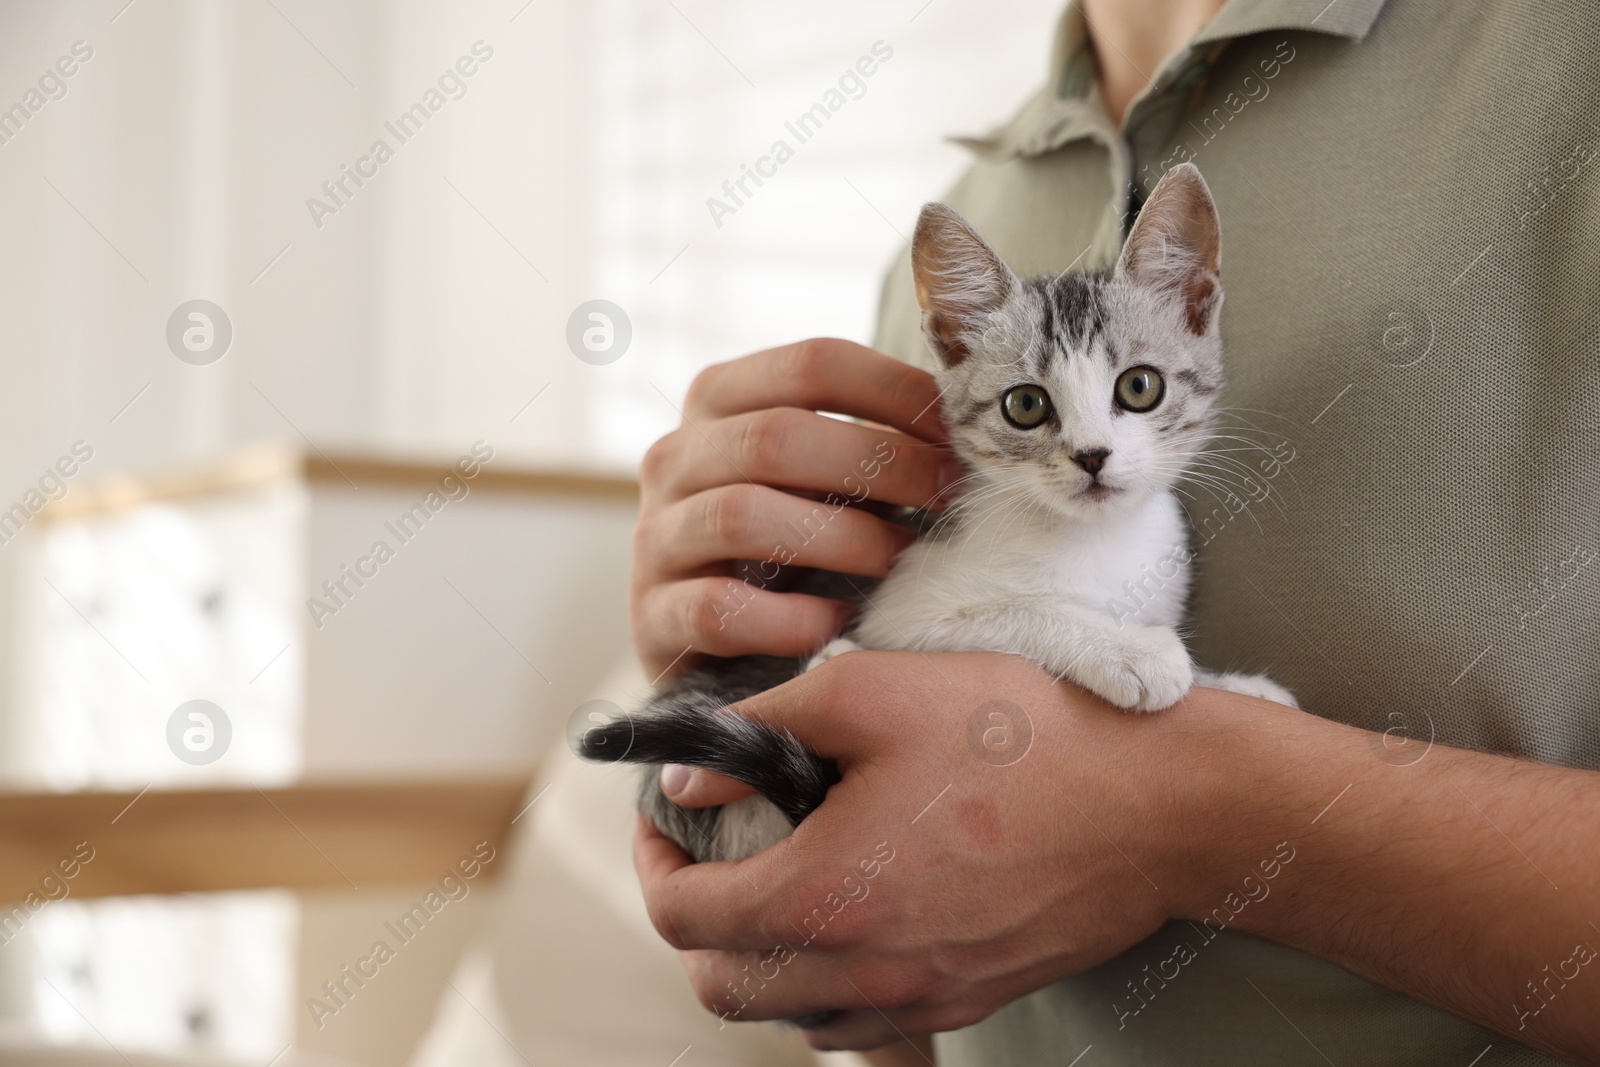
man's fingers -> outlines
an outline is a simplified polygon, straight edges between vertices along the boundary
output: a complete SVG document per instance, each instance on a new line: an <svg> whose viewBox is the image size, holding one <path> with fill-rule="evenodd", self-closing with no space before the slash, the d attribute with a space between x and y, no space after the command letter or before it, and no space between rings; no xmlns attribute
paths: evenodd
<svg viewBox="0 0 1600 1067"><path fill-rule="evenodd" d="M824 1012L838 1013L826 1026L805 1032L808 1041L817 1049L871 1049L896 1041L908 1033L898 1013L880 991L885 979L871 974L871 967L857 966L862 977L855 979L842 961L790 943L763 951L745 952L696 951L683 953L683 965L700 999L710 1010L729 1021L750 1022L788 1020Z"/></svg>
<svg viewBox="0 0 1600 1067"><path fill-rule="evenodd" d="M930 374L853 342L831 339L814 339L766 351L709 368L696 379L685 402L685 413L692 419L713 419L775 407L797 407L848 415L887 425L926 441L943 441L946 435L939 419L937 386Z"/></svg>
<svg viewBox="0 0 1600 1067"><path fill-rule="evenodd" d="M885 577L894 558L915 539L909 531L854 507L811 501L768 487L741 482L703 491L669 506L647 520L648 528L639 534L657 546L649 555L658 573L685 576L730 559L758 560L775 575L778 564L792 564L875 578Z"/></svg>
<svg viewBox="0 0 1600 1067"><path fill-rule="evenodd" d="M849 1010L821 1029L803 1032L805 1039L812 1048L819 1051L872 1050L900 1041L909 1035L891 1017L871 1008L859 1010Z"/></svg>
<svg viewBox="0 0 1600 1067"><path fill-rule="evenodd" d="M725 657L753 654L796 657L810 655L838 633L854 614L854 608L842 602L806 594L773 592L734 578L706 577L668 583L649 590L642 603L638 631L652 636L653 644L666 651L668 659L687 647L700 654Z"/></svg>
<svg viewBox="0 0 1600 1067"><path fill-rule="evenodd" d="M787 1020L829 1012L834 1016L825 1026L805 1031L808 1042L818 1050L865 1050L917 1036L970 1024L987 1013L967 1003L922 1002L919 998L925 983L901 961L876 962L806 948L803 942L793 941L764 950L739 952L699 950L682 953L682 963L699 998L709 1010L729 1021L752 1022Z"/></svg>
<svg viewBox="0 0 1600 1067"><path fill-rule="evenodd" d="M732 1021L749 1022L783 1020L824 1011L844 1009L853 1004L866 1005L841 979L834 965L825 976L818 969L831 966L807 957L807 950L797 944L798 938L791 937L789 942L759 950L738 952L706 950L684 952L682 961L692 985L706 1008Z"/></svg>
<svg viewBox="0 0 1600 1067"><path fill-rule="evenodd" d="M785 895L771 859L777 848L740 862L693 863L643 815L636 822L634 861L650 918L658 933L676 949L765 950L777 942L772 919Z"/></svg>
<svg viewBox="0 0 1600 1067"><path fill-rule="evenodd" d="M753 788L740 781L706 770L673 764L663 767L660 776L662 792L674 803L687 808L709 807L731 803L755 793Z"/></svg>
<svg viewBox="0 0 1600 1067"><path fill-rule="evenodd" d="M634 866L644 892L646 905L653 925L661 937L676 948L681 940L672 928L666 924L668 918L658 915L652 904L651 886L661 884L676 872L693 866L692 860L674 843L664 836L649 818L641 814L636 816L633 849Z"/></svg>
<svg viewBox="0 0 1600 1067"><path fill-rule="evenodd" d="M933 505L941 492L963 476L963 468L940 447L892 430L857 425L794 407L773 408L692 424L674 446L682 451L670 468L663 469L656 488L666 498L683 498L713 487L742 482L831 495L841 500L874 500L917 508Z"/></svg>

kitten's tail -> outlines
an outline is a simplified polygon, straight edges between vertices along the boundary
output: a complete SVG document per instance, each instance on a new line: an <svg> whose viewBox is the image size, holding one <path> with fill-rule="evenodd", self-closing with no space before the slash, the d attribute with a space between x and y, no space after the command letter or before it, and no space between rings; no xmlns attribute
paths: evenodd
<svg viewBox="0 0 1600 1067"><path fill-rule="evenodd" d="M775 805L795 825L822 803L829 786L840 779L835 765L812 754L789 733L749 719L708 700L680 697L655 702L647 714L626 717L587 731L578 743L578 754L594 761L651 764L681 764L707 769L750 785Z"/></svg>

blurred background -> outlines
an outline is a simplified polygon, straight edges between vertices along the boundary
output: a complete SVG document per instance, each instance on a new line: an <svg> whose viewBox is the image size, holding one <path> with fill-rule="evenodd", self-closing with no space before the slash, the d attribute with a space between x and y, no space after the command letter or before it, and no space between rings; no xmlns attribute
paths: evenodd
<svg viewBox="0 0 1600 1067"><path fill-rule="evenodd" d="M572 768L561 733L588 700L632 700L649 681L630 674L623 602L637 458L677 421L683 390L701 366L811 335L869 341L882 272L967 157L944 137L981 132L1006 118L1043 77L1060 0L911 0L737 3L722 0L517 0L423 4L312 0L17 2L0 11L0 774L0 872L0 1063L46 1062L42 1048L68 1045L119 1063L148 1054L265 1064L324 1054L352 1063L659 1062L749 1058L802 1055L774 1031L745 1047L709 1034L670 956L650 939L626 866L628 782ZM422 901L427 937L392 924ZM466 874L481 839L496 857ZM396 958L370 963L379 940Z"/></svg>

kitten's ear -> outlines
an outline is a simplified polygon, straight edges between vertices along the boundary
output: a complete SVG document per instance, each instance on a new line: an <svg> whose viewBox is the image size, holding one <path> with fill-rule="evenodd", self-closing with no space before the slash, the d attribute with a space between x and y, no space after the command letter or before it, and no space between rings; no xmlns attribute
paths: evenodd
<svg viewBox="0 0 1600 1067"><path fill-rule="evenodd" d="M917 298L923 313L923 330L934 352L946 366L956 366L970 354L961 334L975 326L974 320L983 313L995 310L1007 300L1020 282L994 251L958 213L943 203L929 203L922 209L912 243L912 264Z"/></svg>
<svg viewBox="0 0 1600 1067"><path fill-rule="evenodd" d="M1221 302L1220 263L1220 224L1212 196L1197 167L1187 161L1167 171L1151 194L1127 239L1113 274L1182 299L1189 329L1201 336L1214 326Z"/></svg>

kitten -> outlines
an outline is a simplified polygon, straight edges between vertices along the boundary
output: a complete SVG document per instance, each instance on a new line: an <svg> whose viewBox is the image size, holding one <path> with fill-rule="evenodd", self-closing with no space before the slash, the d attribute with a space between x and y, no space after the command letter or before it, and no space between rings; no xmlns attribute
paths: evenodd
<svg viewBox="0 0 1600 1067"><path fill-rule="evenodd" d="M849 579L814 571L802 576L803 591L866 603L848 635L829 643L804 669L851 650L992 651L1020 654L1124 709L1153 712L1177 701L1196 683L1295 705L1291 694L1265 677L1197 672L1176 630L1190 586L1188 527L1173 487L1203 453L1224 374L1220 337L1219 224L1212 197L1197 168L1186 163L1169 171L1151 193L1112 271L1019 280L957 212L937 202L924 207L913 239L912 262L925 339L942 367L937 376L951 449L972 471L943 515L933 519L874 592L861 593ZM589 731L579 748L589 759L650 763L641 808L696 861L745 859L783 838L820 803L838 774L789 735L724 709L799 674L795 660L750 656L707 663L663 687L639 715ZM670 803L659 790L658 765L671 762L707 768L753 785L760 794L719 808L687 810ZM1127 582L1140 590L1136 610L1125 599Z"/></svg>

